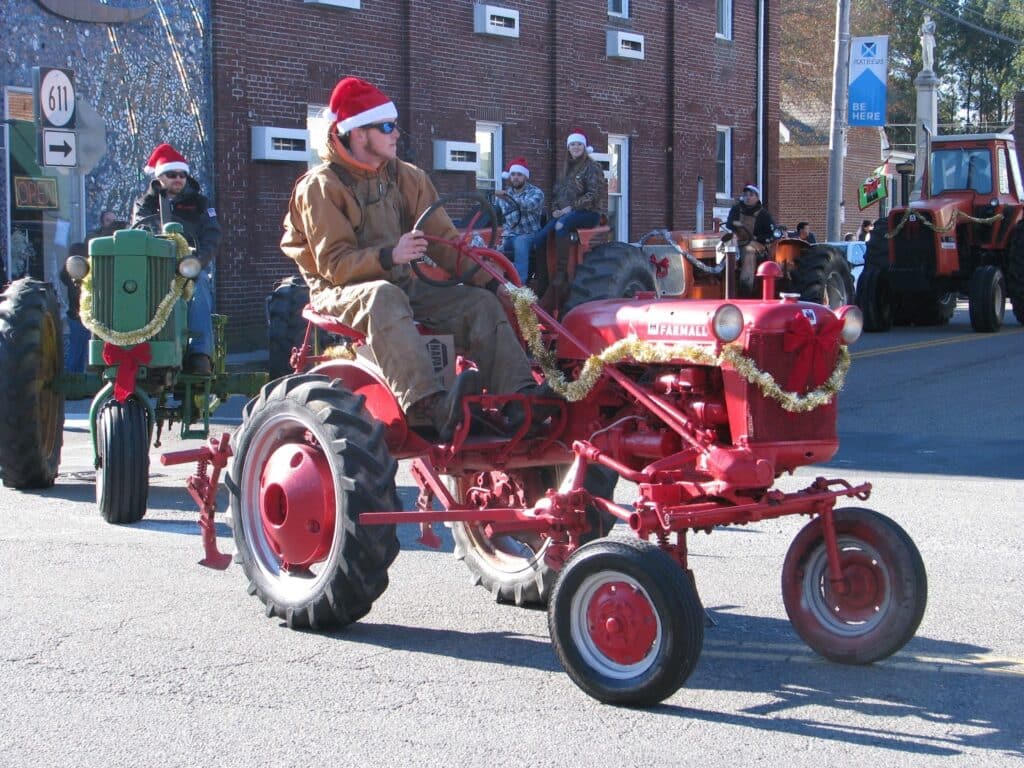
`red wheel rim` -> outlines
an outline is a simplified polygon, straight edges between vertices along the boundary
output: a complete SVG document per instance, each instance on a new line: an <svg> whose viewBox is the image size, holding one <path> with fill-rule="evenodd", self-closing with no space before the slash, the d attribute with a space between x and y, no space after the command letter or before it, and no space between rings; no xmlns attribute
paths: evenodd
<svg viewBox="0 0 1024 768"><path fill-rule="evenodd" d="M277 447L266 462L261 475L259 495L260 513L263 529L270 547L281 560L282 568L294 570L323 560L329 552L334 535L336 516L336 502L332 472L325 456L314 446L302 443L289 443Z"/></svg>
<svg viewBox="0 0 1024 768"><path fill-rule="evenodd" d="M586 607L587 630L595 648L611 660L622 665L638 664L647 657L657 637L658 622L650 601L640 588L623 581L611 581L601 585L591 596Z"/></svg>
<svg viewBox="0 0 1024 768"><path fill-rule="evenodd" d="M883 575L879 572L877 562L864 552L844 553L842 560L843 583L840 589L835 589L826 579L824 587L825 598L832 607L835 617L840 620L853 623L866 622L875 617L885 600L886 584Z"/></svg>

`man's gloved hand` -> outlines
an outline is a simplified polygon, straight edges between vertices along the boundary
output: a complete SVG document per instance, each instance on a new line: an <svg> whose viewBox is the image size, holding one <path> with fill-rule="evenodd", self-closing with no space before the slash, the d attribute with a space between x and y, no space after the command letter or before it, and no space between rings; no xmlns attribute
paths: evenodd
<svg viewBox="0 0 1024 768"><path fill-rule="evenodd" d="M733 232L729 231L725 231L721 237L721 242L725 243L730 242L733 237Z"/></svg>

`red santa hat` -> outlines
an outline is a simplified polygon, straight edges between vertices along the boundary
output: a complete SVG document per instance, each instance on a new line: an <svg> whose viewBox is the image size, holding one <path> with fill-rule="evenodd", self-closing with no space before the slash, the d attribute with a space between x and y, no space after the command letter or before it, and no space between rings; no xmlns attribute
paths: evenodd
<svg viewBox="0 0 1024 768"><path fill-rule="evenodd" d="M340 134L347 133L353 129L366 126L375 123L395 120L398 115L396 106L376 87L357 77L349 76L339 81L332 92L326 117L332 125L337 123Z"/></svg>
<svg viewBox="0 0 1024 768"><path fill-rule="evenodd" d="M760 188L753 184L748 184L743 187L743 191L751 190L759 199L761 196Z"/></svg>
<svg viewBox="0 0 1024 768"><path fill-rule="evenodd" d="M508 179L512 173L519 173L528 178L530 177L530 173L525 157L513 157L510 161L505 172L501 174L503 179Z"/></svg>
<svg viewBox="0 0 1024 768"><path fill-rule="evenodd" d="M583 144L588 154L594 152L594 148L589 144L586 136L582 130L577 128L572 131L568 136L566 142L566 146L574 142L579 142Z"/></svg>
<svg viewBox="0 0 1024 768"><path fill-rule="evenodd" d="M162 143L153 150L144 169L146 173L158 176L169 171L182 171L190 174L190 168L184 157L170 144Z"/></svg>

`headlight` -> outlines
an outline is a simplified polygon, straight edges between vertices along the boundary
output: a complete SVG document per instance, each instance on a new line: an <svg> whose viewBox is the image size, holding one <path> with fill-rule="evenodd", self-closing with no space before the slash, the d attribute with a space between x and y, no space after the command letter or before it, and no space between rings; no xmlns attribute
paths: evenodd
<svg viewBox="0 0 1024 768"><path fill-rule="evenodd" d="M859 339L863 330L863 314L859 307L851 305L841 308L838 314L843 323L841 334L841 338L845 344L850 345Z"/></svg>
<svg viewBox="0 0 1024 768"><path fill-rule="evenodd" d="M742 312L735 304L723 304L714 313L711 325L714 336L723 343L729 343L736 340L743 330L744 320Z"/></svg>
<svg viewBox="0 0 1024 768"><path fill-rule="evenodd" d="M89 262L85 257L78 255L67 257L65 264L65 268L69 275L73 280L80 281L84 279L88 274L90 270Z"/></svg>
<svg viewBox="0 0 1024 768"><path fill-rule="evenodd" d="M179 262L178 267L179 274L184 277L190 279L194 279L198 276L202 269L202 265L199 259L192 257L185 257Z"/></svg>

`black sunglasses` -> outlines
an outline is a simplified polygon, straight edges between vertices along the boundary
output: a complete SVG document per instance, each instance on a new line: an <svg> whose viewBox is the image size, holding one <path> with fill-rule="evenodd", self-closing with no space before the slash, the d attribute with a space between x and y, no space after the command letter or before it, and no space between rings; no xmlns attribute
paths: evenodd
<svg viewBox="0 0 1024 768"><path fill-rule="evenodd" d="M397 122L391 121L367 125L366 128L374 128L386 135L392 133L399 128Z"/></svg>
<svg viewBox="0 0 1024 768"><path fill-rule="evenodd" d="M169 171L171 172L166 172L162 175L169 179L182 179L187 177L187 173L175 171Z"/></svg>

